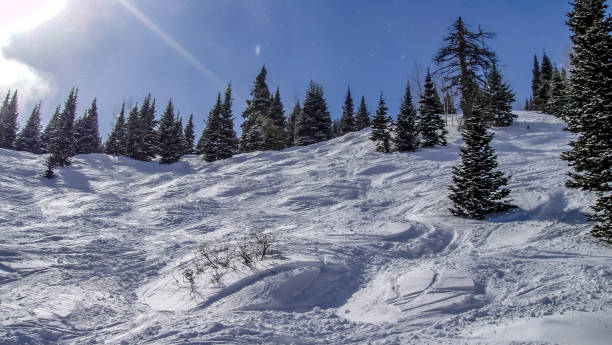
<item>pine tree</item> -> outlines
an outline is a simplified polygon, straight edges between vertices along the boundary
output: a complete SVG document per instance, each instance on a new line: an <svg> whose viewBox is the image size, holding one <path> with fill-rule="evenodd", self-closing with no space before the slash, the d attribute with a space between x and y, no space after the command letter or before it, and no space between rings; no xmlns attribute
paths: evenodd
<svg viewBox="0 0 612 345"><path fill-rule="evenodd" d="M232 109L233 104L231 82L227 87L224 97L222 109L221 124L221 136L224 143L220 146L219 159L224 159L232 157L239 149L239 142L234 127L234 121Z"/></svg>
<svg viewBox="0 0 612 345"><path fill-rule="evenodd" d="M332 119L331 132L331 138L336 138L341 136L340 129L340 120L338 119L334 119L333 121Z"/></svg>
<svg viewBox="0 0 612 345"><path fill-rule="evenodd" d="M294 131L295 133L295 122L302 110L299 100L297 100L295 105L287 120L287 125L286 129L287 137L287 146L289 147L294 146L295 136Z"/></svg>
<svg viewBox="0 0 612 345"><path fill-rule="evenodd" d="M105 153L110 155L117 156L127 156L127 126L125 120L125 103L123 103L121 109L114 126L105 144Z"/></svg>
<svg viewBox="0 0 612 345"><path fill-rule="evenodd" d="M55 110L50 120L47 124L43 132L41 137L41 141L42 147L41 146L42 153L49 153L49 147L52 134L54 130L59 124L61 116L61 106L58 105Z"/></svg>
<svg viewBox="0 0 612 345"><path fill-rule="evenodd" d="M410 87L408 82L397 117L395 143L397 150L400 152L414 151L418 145L418 134L417 125L418 119L416 110L412 102Z"/></svg>
<svg viewBox="0 0 612 345"><path fill-rule="evenodd" d="M391 151L390 144L390 138L391 140L390 132L391 118L387 114L388 109L385 104L385 101L381 92L377 110L375 115L372 121L372 130L370 140L375 141L376 145L376 151L385 153L389 153Z"/></svg>
<svg viewBox="0 0 612 345"><path fill-rule="evenodd" d="M49 145L48 149L51 154L49 160L53 166L66 166L71 164L71 158L75 152L74 125L78 94L78 89L73 88L70 93L64 105L64 109L59 116L57 123L52 126L49 141Z"/></svg>
<svg viewBox="0 0 612 345"><path fill-rule="evenodd" d="M503 81L503 77L498 69L495 63L489 74L487 80L487 87L485 91L485 96L487 99L488 106L486 110L486 114L490 121L488 125L499 126L499 127L512 125L513 121L516 116L512 113L512 104L515 100L515 96L507 83Z"/></svg>
<svg viewBox="0 0 612 345"><path fill-rule="evenodd" d="M18 99L17 90L15 90L10 100L7 103L8 97L8 93L0 111L0 148L13 149L15 140L17 135L18 126L17 119L19 114L18 111Z"/></svg>
<svg viewBox="0 0 612 345"><path fill-rule="evenodd" d="M185 145L185 149L183 153L184 154L193 154L194 152L195 133L193 121L193 114L191 114L187 123L184 130Z"/></svg>
<svg viewBox="0 0 612 345"><path fill-rule="evenodd" d="M179 112L178 112L174 123L173 132L174 137L176 141L176 144L178 148L177 155L179 160L184 154L187 148L187 141L185 137L182 119Z"/></svg>
<svg viewBox="0 0 612 345"><path fill-rule="evenodd" d="M180 135L176 132L176 120L174 112L174 106L171 99L170 99L164 112L159 122L158 136L159 144L160 164L169 164L174 163L180 160L181 154L184 148L180 139Z"/></svg>
<svg viewBox="0 0 612 345"><path fill-rule="evenodd" d="M17 136L15 143L15 149L21 151L25 151L37 154L42 153L42 141L41 124L40 111L41 103L39 102L34 108L24 127Z"/></svg>
<svg viewBox="0 0 612 345"><path fill-rule="evenodd" d="M495 55L484 43L485 39L489 39L495 37L493 33L480 30L477 32L471 32L463 21L460 16L457 21L452 25L450 34L444 39L445 45L438 52L435 58L436 63L441 67L437 70L444 76L444 81L447 86L443 91L453 88L458 88L461 93L461 107L463 112L464 118L469 118L472 114L474 102L475 90L472 84L475 79L485 82L479 72L489 70L492 64L495 60Z"/></svg>
<svg viewBox="0 0 612 345"><path fill-rule="evenodd" d="M141 158L135 158L144 161L149 161L157 155L158 151L158 134L156 130L157 122L155 119L155 98L151 103L151 96L149 93L146 97L140 110L139 119L141 130L141 138L139 138L141 147L140 149L142 154Z"/></svg>
<svg viewBox="0 0 612 345"><path fill-rule="evenodd" d="M488 214L494 212L502 212L514 207L506 198L510 193L509 189L504 188L508 182L508 178L502 172L496 171L497 165L497 158L490 143L494 135L487 133L485 123L476 109L473 116L465 121L463 132L464 146L460 148L461 163L458 167L454 167L452 177L454 185L449 187L451 193L449 197L454 204L450 210L453 215L482 219Z"/></svg>
<svg viewBox="0 0 612 345"><path fill-rule="evenodd" d="M331 138L331 117L329 113L326 101L323 94L323 89L321 85L311 81L304 101L302 110L296 120L295 125L295 144L301 146L317 143Z"/></svg>
<svg viewBox="0 0 612 345"><path fill-rule="evenodd" d="M343 135L347 133L351 132L355 130L354 112L354 108L353 101L351 95L350 88L348 88L347 93L343 107L343 112L338 125L338 129L339 135Z"/></svg>
<svg viewBox="0 0 612 345"><path fill-rule="evenodd" d="M531 86L532 92L532 96L535 100L539 92L540 86L540 69L537 57L537 55L534 55L534 63L532 71L532 81ZM529 107L534 109L528 109L530 110L539 110L541 109L537 109L537 105L533 104L532 103L532 107Z"/></svg>
<svg viewBox="0 0 612 345"><path fill-rule="evenodd" d="M445 136L447 132L445 128L445 123L439 115L441 111L439 104L439 99L436 94L434 86L431 78L431 74L428 69L425 81L423 94L419 103L420 120L418 129L422 137L422 145L425 147L439 145L446 145L446 141Z"/></svg>
<svg viewBox="0 0 612 345"><path fill-rule="evenodd" d="M537 110L541 111L545 111L545 106L548 100L553 72L552 64L550 60L546 54L544 54L542 60L540 71L540 78L538 86L539 88L537 94L535 98L536 106Z"/></svg>
<svg viewBox="0 0 612 345"><path fill-rule="evenodd" d="M566 86L566 81L561 72L557 68L553 68L553 75L550 87L550 93L547 102L545 106L545 112L559 117L564 118L568 100Z"/></svg>
<svg viewBox="0 0 612 345"><path fill-rule="evenodd" d="M612 18L606 14L607 5L604 0L574 0L573 9L568 15L567 25L569 26L574 49L570 56L571 69L566 117L569 130L578 137L570 143L571 150L562 154L562 159L566 160L572 168L566 186L595 192L598 201L592 206L593 212L588 218L597 223L590 233L612 244L612 87Z"/></svg>
<svg viewBox="0 0 612 345"><path fill-rule="evenodd" d="M127 156L133 159L138 160L146 160L146 155L142 148L142 143L143 133L139 114L140 114L138 107L134 106L130 111L127 121L126 130L126 152Z"/></svg>
<svg viewBox="0 0 612 345"><path fill-rule="evenodd" d="M99 134L98 123L97 100L94 99L90 107L82 117L75 121L74 127L75 143L75 153L80 154L99 153L101 148L101 142Z"/></svg>
<svg viewBox="0 0 612 345"><path fill-rule="evenodd" d="M359 131L370 126L371 124L370 115L366 105L364 97L362 96L355 120L355 131Z"/></svg>
<svg viewBox="0 0 612 345"><path fill-rule="evenodd" d="M285 125L286 127L283 105L280 96L279 89L277 88L274 96L271 101L267 116L262 118L263 136L263 145L262 149L267 150L280 150L285 147L287 139L286 138Z"/></svg>
<svg viewBox="0 0 612 345"><path fill-rule="evenodd" d="M252 99L247 100L247 106L242 115L244 120L241 126L242 130L242 136L240 142L240 152L250 152L260 150L264 147L263 139L263 122L266 120L271 102L270 93L266 81L267 70L263 66L254 83L253 89L251 92Z"/></svg>
<svg viewBox="0 0 612 345"><path fill-rule="evenodd" d="M198 150L203 155L203 159L208 162L212 162L220 159L220 153L222 149L222 145L224 144L223 137L221 132L223 107L221 101L221 94L219 93L215 104L209 113L207 123L198 144Z"/></svg>

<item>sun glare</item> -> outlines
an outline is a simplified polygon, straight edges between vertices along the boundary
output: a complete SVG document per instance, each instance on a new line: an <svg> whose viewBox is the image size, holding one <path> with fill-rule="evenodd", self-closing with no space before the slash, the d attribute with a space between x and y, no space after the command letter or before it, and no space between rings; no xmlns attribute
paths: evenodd
<svg viewBox="0 0 612 345"><path fill-rule="evenodd" d="M3 15L0 18L0 33L4 35L13 33L26 31L31 29L48 20L56 15L65 7L67 0L22 0L18 1L10 1L10 3L3 6L5 10Z"/></svg>

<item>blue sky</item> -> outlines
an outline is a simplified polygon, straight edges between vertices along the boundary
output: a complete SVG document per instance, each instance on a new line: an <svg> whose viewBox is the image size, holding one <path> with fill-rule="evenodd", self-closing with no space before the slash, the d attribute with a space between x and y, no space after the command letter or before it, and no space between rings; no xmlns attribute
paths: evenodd
<svg viewBox="0 0 612 345"><path fill-rule="evenodd" d="M201 131L217 93L231 80L235 93L234 113L238 127L253 80L263 64L267 65L270 89L279 88L287 113L298 98L302 99L310 79L323 84L332 118L340 116L346 88L350 86L355 99L363 95L372 110L381 91L387 100L391 115L395 117L405 85L415 73L415 66L435 68L432 60L451 24L460 16L475 28L479 25L498 34L489 44L498 54L505 77L517 94L519 108L530 93L532 56L546 51L555 64L566 63L570 47L569 32L564 23L570 6L566 0L473 0L423 1L227 0L122 0L68 0L56 15L32 28L12 34L1 50L4 57L28 66L47 86L23 97L21 123L29 114L34 101L43 98L43 119L45 124L56 105L61 104L72 86L79 87L79 115L85 110L94 97L98 98L101 132L106 136L122 103L135 104L150 92L157 100L159 115L170 97L184 118L193 112L197 131ZM0 75L0 92L21 85L3 81ZM1 0L4 9L16 5L10 0ZM0 18L0 26L11 17L5 13ZM135 15L129 8L135 8L142 16Z"/></svg>

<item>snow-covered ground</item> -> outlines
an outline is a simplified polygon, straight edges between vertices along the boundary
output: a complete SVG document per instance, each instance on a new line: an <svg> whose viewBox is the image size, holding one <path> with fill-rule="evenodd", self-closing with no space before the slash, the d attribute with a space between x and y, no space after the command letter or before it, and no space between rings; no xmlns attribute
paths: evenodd
<svg viewBox="0 0 612 345"><path fill-rule="evenodd" d="M241 155L210 164L194 156L169 166L95 154L75 157L72 167L57 170L59 176L51 181L41 177L43 156L0 149L0 344L258 344L342 344L347 343L400 344L609 344L612 337L612 249L587 236L589 225L582 213L592 201L591 195L563 187L568 166L558 158L570 139L563 123L553 117L521 111L514 126L495 130L494 146L499 156L500 169L512 175L510 186L517 209L480 221L451 217L446 187L451 183L451 167L458 163L459 132L450 127L449 145L407 153L377 154L366 130L312 146ZM180 274L187 267L199 243L205 240L221 243L236 241L252 230L274 233L283 257L259 266L256 271L242 270L224 277L223 286L213 286L202 276L193 295Z"/></svg>

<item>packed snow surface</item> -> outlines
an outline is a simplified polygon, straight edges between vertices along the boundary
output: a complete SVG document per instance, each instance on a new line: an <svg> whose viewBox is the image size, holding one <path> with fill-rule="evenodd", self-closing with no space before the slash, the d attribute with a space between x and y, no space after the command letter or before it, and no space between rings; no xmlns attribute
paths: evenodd
<svg viewBox="0 0 612 345"><path fill-rule="evenodd" d="M194 155L169 166L98 154L76 156L71 167L58 169L56 179L41 178L44 156L0 149L0 344L357 344L609 344L612 337L612 249L587 236L590 225L583 214L594 199L592 195L563 187L568 166L558 158L571 138L560 120L536 113L522 112L512 127L492 129L501 170L511 175L510 186L517 209L479 221L450 216L447 186L451 183L451 167L458 164L461 135L451 126L448 145L408 153L377 154L366 130L311 146L240 155L209 164ZM263 231L276 236L276 250L283 254L252 269L241 269L224 276L220 285L211 284L206 276L198 277L193 293L181 274L188 266L200 242L235 243L254 231Z"/></svg>

